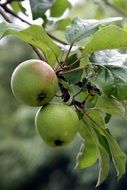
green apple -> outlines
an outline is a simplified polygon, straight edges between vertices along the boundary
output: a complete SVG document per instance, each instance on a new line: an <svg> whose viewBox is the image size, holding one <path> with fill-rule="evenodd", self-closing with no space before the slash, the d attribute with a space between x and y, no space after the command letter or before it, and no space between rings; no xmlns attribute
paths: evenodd
<svg viewBox="0 0 127 190"><path fill-rule="evenodd" d="M39 109L36 115L35 120L35 125L38 132L42 139L49 145L53 147L61 147L68 144L73 140L77 133L78 129L79 120L76 112L70 107L62 103L50 103Z"/></svg>
<svg viewBox="0 0 127 190"><path fill-rule="evenodd" d="M58 81L57 83L57 77L54 70L45 62L40 60L32 59L23 62L17 66L17 67L14 71L11 78L11 85L12 91L15 97L22 102L28 105L33 106L39 106L47 104L55 95L56 93Z"/></svg>

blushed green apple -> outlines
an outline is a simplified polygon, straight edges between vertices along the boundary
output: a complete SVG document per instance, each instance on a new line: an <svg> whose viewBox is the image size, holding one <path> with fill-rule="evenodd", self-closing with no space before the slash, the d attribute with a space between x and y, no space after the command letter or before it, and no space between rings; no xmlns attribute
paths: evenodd
<svg viewBox="0 0 127 190"><path fill-rule="evenodd" d="M44 141L49 145L53 147L61 147L68 144L73 140L77 133L78 129L79 120L76 112L70 107L62 103L50 103L39 109L37 113L35 118L35 122L36 128L39 134Z"/></svg>
<svg viewBox="0 0 127 190"><path fill-rule="evenodd" d="M57 77L54 70L52 69L50 65L43 61L34 59L32 59L23 62L17 66L17 67L14 71L11 78L11 87L14 95L17 99L26 104L32 106L39 106L47 104L55 95L56 93L58 81L57 83Z"/></svg>

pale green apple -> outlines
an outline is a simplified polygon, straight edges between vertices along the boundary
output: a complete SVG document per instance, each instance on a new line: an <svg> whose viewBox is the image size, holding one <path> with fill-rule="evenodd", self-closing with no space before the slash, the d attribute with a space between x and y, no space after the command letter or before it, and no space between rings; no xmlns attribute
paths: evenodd
<svg viewBox="0 0 127 190"><path fill-rule="evenodd" d="M36 128L39 134L44 141L49 145L53 147L61 147L68 144L73 140L77 133L78 129L79 120L77 114L71 107L66 105L62 103L50 103L45 106L39 109L37 113L35 118L35 122Z"/></svg>
<svg viewBox="0 0 127 190"><path fill-rule="evenodd" d="M39 106L47 104L55 95L56 93L58 83L57 81L57 77L54 70L45 62L40 60L32 59L23 62L17 66L12 75L11 82L11 86L13 93L17 99L26 104L32 106Z"/></svg>

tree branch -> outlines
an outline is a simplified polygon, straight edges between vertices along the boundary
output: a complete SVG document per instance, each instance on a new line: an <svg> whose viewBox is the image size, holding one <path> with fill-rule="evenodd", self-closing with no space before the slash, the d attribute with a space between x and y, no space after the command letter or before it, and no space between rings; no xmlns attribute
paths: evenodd
<svg viewBox="0 0 127 190"><path fill-rule="evenodd" d="M19 16L14 12L10 9L8 8L6 4L0 4L0 5L5 11L6 12L10 14L21 21L29 25L30 25L32 24ZM47 33L49 37L50 37L55 41L60 43L64 45L68 45L69 44L59 39L54 36L53 36L49 33Z"/></svg>
<svg viewBox="0 0 127 190"><path fill-rule="evenodd" d="M55 41L60 43L64 45L70 45L68 43L63 41L59 39L54 36L53 36L49 33L47 33L49 37L50 37Z"/></svg>
<svg viewBox="0 0 127 190"><path fill-rule="evenodd" d="M40 60L45 61L44 57L42 55L38 49L32 45L30 43L30 45L39 58Z"/></svg>
<svg viewBox="0 0 127 190"><path fill-rule="evenodd" d="M11 22L10 18L6 15L2 8L0 6L0 14L7 22L11 23Z"/></svg>
<svg viewBox="0 0 127 190"><path fill-rule="evenodd" d="M31 23L25 20L19 16L14 12L10 9L8 8L6 4L0 4L0 5L5 11L6 12L10 14L16 18L29 25L31 25Z"/></svg>
<svg viewBox="0 0 127 190"><path fill-rule="evenodd" d="M5 12L8 13L14 17L25 23L29 25L31 25L31 23L22 18L9 8L8 9L7 5L10 1L5 2L7 3L0 4L0 13L5 20L10 23L12 23L11 19L6 15L8 14L5 14ZM67 43L59 39L54 36L53 36L49 33L47 31L47 35L55 41L60 43L64 45L68 45ZM44 59L39 50L33 46L31 44L31 46L39 58L39 59L44 60Z"/></svg>
<svg viewBox="0 0 127 190"><path fill-rule="evenodd" d="M31 46L33 50L36 54L40 60L44 60L43 56L42 55L38 49L30 44L30 46ZM4 7L1 8L0 6L0 13L5 20L10 23L12 23L11 19L6 15L2 8ZM14 12L13 15L11 10L10 9L8 13L12 14L12 15L21 20L19 16L17 16ZM5 5L5 7L6 7L6 6ZM5 10L5 9L4 8L4 10ZM23 20L23 19L22 18L22 20ZM25 23L26 23L26 22L25 21ZM30 24L29 23L29 25L30 25Z"/></svg>

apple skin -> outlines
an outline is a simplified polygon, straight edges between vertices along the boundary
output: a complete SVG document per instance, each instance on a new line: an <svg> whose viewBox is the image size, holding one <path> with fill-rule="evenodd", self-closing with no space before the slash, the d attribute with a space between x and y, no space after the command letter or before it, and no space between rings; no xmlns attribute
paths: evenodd
<svg viewBox="0 0 127 190"><path fill-rule="evenodd" d="M65 145L69 144L73 140L77 133L78 129L79 119L76 112L70 107L62 103L54 103L52 102L39 109L36 115L35 120L35 125L38 132L41 137L45 142L46 143L52 147L62 147Z"/></svg>
<svg viewBox="0 0 127 190"><path fill-rule="evenodd" d="M17 67L14 71L11 78L11 85L12 91L15 97L21 102L30 106L39 106L47 104L48 102L52 100L56 93L58 84L57 77L54 70L45 62L40 60L32 59L23 62L17 66Z"/></svg>

